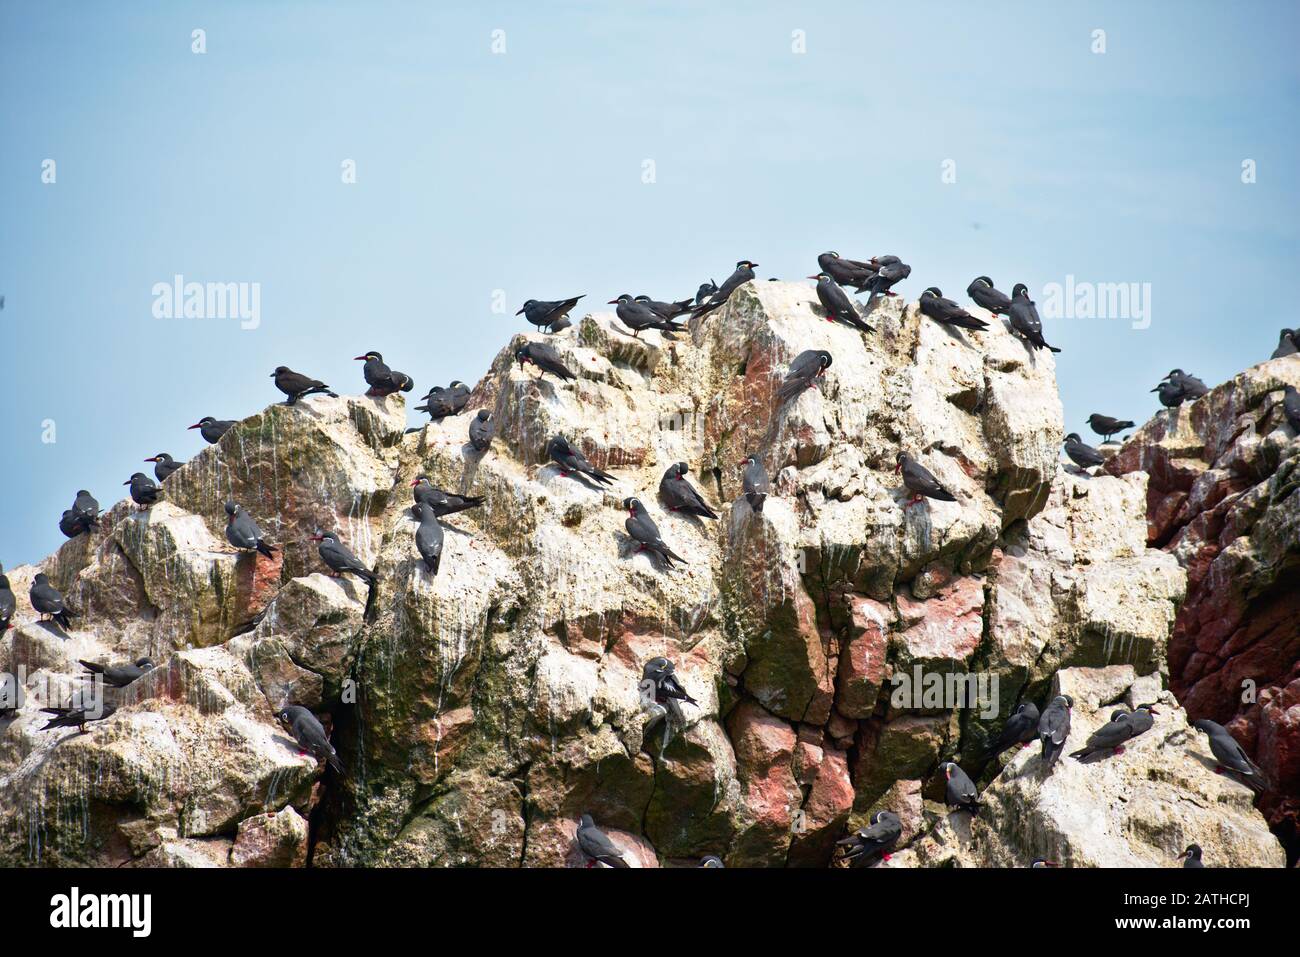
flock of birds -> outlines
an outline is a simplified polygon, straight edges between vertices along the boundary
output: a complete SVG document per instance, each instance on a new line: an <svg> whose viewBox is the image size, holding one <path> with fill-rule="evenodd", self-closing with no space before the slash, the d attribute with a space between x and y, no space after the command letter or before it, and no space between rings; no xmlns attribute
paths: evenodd
<svg viewBox="0 0 1300 957"><path fill-rule="evenodd" d="M819 254L816 293L827 319L869 334L875 331L868 322L880 296L897 296L892 287L910 276L911 267L893 254L854 261L832 251ZM709 316L755 275L756 263L742 259L724 283L705 282L694 297L668 303L626 293L609 302L633 337L653 328L669 339L686 330L683 321ZM1043 763L1050 773L1069 733L1072 698L1060 694L1043 711L1027 701L1011 716L985 760L1019 743L1041 742ZM441 518L483 504L484 498L446 492L421 474L413 483L414 544L428 575L437 575L444 546ZM976 277L966 290L973 303L1004 319L1030 350L1061 351L1044 340L1040 317L1024 283L1017 283L1008 297L986 276ZM655 658L645 664L639 690L648 728L664 720L663 750L684 720L681 704L696 704L680 683L668 658ZM840 859L861 867L887 858L902 836L901 821L890 811L873 814L868 827L840 840ZM1085 760L1098 753L1122 754L1124 742L1151 728L1155 707L1143 704L1132 711L1117 710L1073 757ZM344 771L322 723L305 707L287 704L275 716L298 742L301 751ZM372 610L376 575L330 529L312 535L320 558L332 576L354 575L368 583L367 614ZM659 498L670 511L708 519L719 517L688 479L687 463L670 465L659 484ZM625 529L633 542L668 569L685 561L666 544L641 500L627 496ZM1210 747L1223 770L1259 790L1264 776L1222 726L1203 719L1194 726L1208 734ZM277 550L244 507L233 501L226 502L226 540L239 552L273 558ZM952 502L958 499L906 450L898 450L895 468L910 496L904 510L929 499ZM826 350L805 350L792 360L776 393L781 404L814 387L834 359ZM593 464L562 434L548 440L546 452L561 474L604 488L616 478ZM922 292L917 303L921 315L946 327L982 332L990 326L932 286ZM147 510L164 496L164 481L186 465L161 452L149 458L156 480L138 471L124 483L136 507ZM586 813L579 820L575 838L589 865L628 866L617 847ZM377 351L358 356L370 397L414 390L413 378L388 366ZM552 334L571 326L569 314L583 296L553 301L527 300L516 314ZM470 398L471 388L454 379L447 387L433 386L416 407L436 423L463 410ZM60 530L70 538L100 529L100 505L89 491L80 490L59 521ZM564 382L577 378L558 352L545 341L529 341L517 348L514 358ZM68 629L74 614L43 572L35 576L28 596L35 611ZM326 383L280 365L270 374L288 407L313 394L336 395ZM1176 368L1152 390L1170 409L1207 394L1204 382ZM980 803L973 781L955 762L942 763L948 805L977 815ZM742 494L753 512L761 512L771 484L760 457L751 453L742 462ZM156 666L144 656L133 662L111 665L81 661L88 674L122 689ZM44 708L52 717L44 728L77 727L84 734L88 721L109 719L116 709L105 704L97 714L84 707ZM1083 470L1103 464L1106 456L1071 432L1064 440L1065 454ZM487 453L496 432L490 411L483 409L470 421L467 438L477 453ZM1094 412L1086 421L1105 442L1135 424ZM237 422L206 416L193 425L208 443L217 443ZM17 602L0 568L0 633L11 626ZM1274 358L1300 352L1300 330L1283 329ZM1284 400L1285 417L1300 432L1300 395L1289 385ZM1200 849L1193 844L1185 853L1187 867L1202 867ZM845 288L870 295L864 307L852 300ZM700 866L722 867L721 859L707 856ZM0 705L14 697L0 685ZM1032 866L1054 866L1053 862L1038 858ZM12 716L13 708L0 708L0 718Z"/></svg>

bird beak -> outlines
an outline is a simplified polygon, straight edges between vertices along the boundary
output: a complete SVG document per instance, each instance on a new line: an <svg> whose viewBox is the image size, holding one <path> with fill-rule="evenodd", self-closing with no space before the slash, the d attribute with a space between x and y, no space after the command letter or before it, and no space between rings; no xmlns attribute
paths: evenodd
<svg viewBox="0 0 1300 957"><path fill-rule="evenodd" d="M609 303L607 304L618 304L618 300L611 300L607 302Z"/></svg>
<svg viewBox="0 0 1300 957"><path fill-rule="evenodd" d="M752 262L750 264L749 262L750 269L755 268L760 264Z"/></svg>
<svg viewBox="0 0 1300 957"><path fill-rule="evenodd" d="M1181 853L1174 859L1178 860L1187 857L1187 852L1185 851Z"/></svg>
<svg viewBox="0 0 1300 957"><path fill-rule="evenodd" d="M1049 860L1044 860L1042 863L1049 867L1056 867L1058 866L1057 862Z"/></svg>
<svg viewBox="0 0 1300 957"><path fill-rule="evenodd" d="M895 474L899 474L901 471L901 463L897 464L896 465L894 471Z"/></svg>
<svg viewBox="0 0 1300 957"><path fill-rule="evenodd" d="M524 309L522 307L514 314L517 316L523 313Z"/></svg>
<svg viewBox="0 0 1300 957"><path fill-rule="evenodd" d="M1153 706L1147 709L1150 714L1155 715L1159 715L1159 713Z"/></svg>
<svg viewBox="0 0 1300 957"><path fill-rule="evenodd" d="M187 430L191 430L201 428L201 423L197 423L188 427L187 426Z"/></svg>
<svg viewBox="0 0 1300 957"><path fill-rule="evenodd" d="M411 482L411 487L414 487L420 484L418 480Z"/></svg>
<svg viewBox="0 0 1300 957"><path fill-rule="evenodd" d="M820 279L819 278L819 277L815 275L811 275L813 276L808 276L805 278L816 280Z"/></svg>
<svg viewBox="0 0 1300 957"><path fill-rule="evenodd" d="M310 540L314 542L319 542L323 540L323 536L318 534L310 536Z"/></svg>
<svg viewBox="0 0 1300 957"><path fill-rule="evenodd" d="M1155 392L1159 391L1159 386L1156 387L1149 391L1151 392Z"/></svg>
<svg viewBox="0 0 1300 957"><path fill-rule="evenodd" d="M268 376L273 378L275 377L275 373L272 373Z"/></svg>
<svg viewBox="0 0 1300 957"><path fill-rule="evenodd" d="M367 356L362 355L364 356L360 356L354 357L354 361L362 361L367 360Z"/></svg>
<svg viewBox="0 0 1300 957"><path fill-rule="evenodd" d="M128 480L122 483L124 485L130 485L130 480Z"/></svg>

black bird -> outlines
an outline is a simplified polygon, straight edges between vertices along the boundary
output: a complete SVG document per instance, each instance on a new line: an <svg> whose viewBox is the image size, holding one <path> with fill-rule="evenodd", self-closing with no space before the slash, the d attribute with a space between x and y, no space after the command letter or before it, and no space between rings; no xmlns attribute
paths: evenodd
<svg viewBox="0 0 1300 957"><path fill-rule="evenodd" d="M698 288L694 301L694 305L699 305L708 299L711 295L717 291L718 287L715 281L711 279L707 282L701 284Z"/></svg>
<svg viewBox="0 0 1300 957"><path fill-rule="evenodd" d="M1265 790L1270 786L1270 782L1259 767L1252 761L1238 742L1223 726L1209 719L1200 719L1192 723L1194 728L1207 734L1211 751L1219 764L1216 773L1226 773L1258 792Z"/></svg>
<svg viewBox="0 0 1300 957"><path fill-rule="evenodd" d="M147 672L155 668L154 662L149 657L140 657L133 662L115 665L104 665L83 660L78 660L88 673L102 675L105 683L113 687L122 688L127 686Z"/></svg>
<svg viewBox="0 0 1300 957"><path fill-rule="evenodd" d="M29 598L32 606L43 618L48 615L66 630L70 630L70 621L72 614L66 607L62 594L49 583L47 575L43 573L37 573L29 590Z"/></svg>
<svg viewBox="0 0 1300 957"><path fill-rule="evenodd" d="M1296 432L1300 434L1300 393L1294 385L1287 385L1284 390L1283 407L1285 418Z"/></svg>
<svg viewBox="0 0 1300 957"><path fill-rule="evenodd" d="M1093 732L1089 737L1084 747L1070 754L1074 758L1080 760L1088 758L1093 754L1108 751L1118 754L1124 753L1123 744L1135 735L1129 711L1120 710L1112 714L1110 721Z"/></svg>
<svg viewBox="0 0 1300 957"><path fill-rule="evenodd" d="M1135 428L1135 422L1127 420L1121 420L1093 412L1086 421L1094 432L1103 437L1103 441L1107 442L1111 440L1111 436L1126 429Z"/></svg>
<svg viewBox="0 0 1300 957"><path fill-rule="evenodd" d="M921 293L918 305L922 314L945 326L954 326L972 330L982 331L988 329L988 323L972 315L952 300L944 298L941 290L936 287L929 287Z"/></svg>
<svg viewBox="0 0 1300 957"><path fill-rule="evenodd" d="M216 444L224 434L237 424L235 420L218 420L210 416L205 416L197 423L188 427L189 430L200 429L202 437L210 444Z"/></svg>
<svg viewBox="0 0 1300 957"><path fill-rule="evenodd" d="M165 494L163 489L145 474L137 471L123 484L129 486L130 497L139 506L147 508L155 504Z"/></svg>
<svg viewBox="0 0 1300 957"><path fill-rule="evenodd" d="M820 272L825 274L841 286L852 286L859 292L863 291L879 270L870 263L843 258L835 250L821 253L817 258Z"/></svg>
<svg viewBox="0 0 1300 957"><path fill-rule="evenodd" d="M155 464L154 472L159 483L163 482L169 476L186 464L185 462L177 462L165 451L143 461Z"/></svg>
<svg viewBox="0 0 1300 957"><path fill-rule="evenodd" d="M701 868L710 868L717 869L726 867L719 857L713 855L709 855L701 859L698 866Z"/></svg>
<svg viewBox="0 0 1300 957"><path fill-rule="evenodd" d="M735 270L709 297L705 302L695 307L694 314L698 316L705 315L722 306L736 289L745 283L755 278L754 268L759 264L746 260L737 261Z"/></svg>
<svg viewBox="0 0 1300 957"><path fill-rule="evenodd" d="M998 737L988 747L985 760L995 759L1002 753L1018 744L1025 746L1037 737L1040 715L1037 706L1032 702L1022 702L1008 719Z"/></svg>
<svg viewBox="0 0 1300 957"><path fill-rule="evenodd" d="M672 717L679 725L683 723L685 717L678 702L683 702L698 706L698 702L688 694L676 677L674 664L666 657L655 657L646 662L643 668L643 678L652 681L655 686L655 701L666 708Z"/></svg>
<svg viewBox="0 0 1300 957"><path fill-rule="evenodd" d="M78 491L70 511L86 531L98 526L100 510L98 501L85 489Z"/></svg>
<svg viewBox="0 0 1300 957"><path fill-rule="evenodd" d="M707 504L698 491L686 477L689 472L688 463L680 462L669 467L662 477L659 489L660 498L670 511L680 512L704 518L717 519L717 515Z"/></svg>
<svg viewBox="0 0 1300 957"><path fill-rule="evenodd" d="M515 315L524 314L526 320L542 329L555 332L570 325L567 315L584 295L580 295L565 300L551 301L527 300Z"/></svg>
<svg viewBox="0 0 1300 957"><path fill-rule="evenodd" d="M469 425L469 440L472 447L479 453L485 453L490 447L495 431L495 424L491 419L491 411L481 408Z"/></svg>
<svg viewBox="0 0 1300 957"><path fill-rule="evenodd" d="M630 537L641 545L637 551L647 551L659 557L669 569L674 561L686 564L685 560L671 550L664 542L656 525L647 513L643 504L637 498L631 497L623 501L623 507L629 511L629 516L625 521L625 527Z"/></svg>
<svg viewBox="0 0 1300 957"><path fill-rule="evenodd" d="M296 705L287 705L279 710L275 715L287 732L293 735L302 753L309 754L318 760L324 760L339 773L343 773L343 766L321 723L309 709Z"/></svg>
<svg viewBox="0 0 1300 957"><path fill-rule="evenodd" d="M806 389L814 386L818 377L822 376L833 360L831 354L824 350L806 350L800 354L791 362L785 378L778 389L779 399L784 402Z"/></svg>
<svg viewBox="0 0 1300 957"><path fill-rule="evenodd" d="M583 813L576 832L577 843L583 854L589 859L588 868L593 867L598 863L602 863L610 867L627 869L631 866L624 860L622 853L606 834L595 825L591 815Z"/></svg>
<svg viewBox="0 0 1300 957"><path fill-rule="evenodd" d="M1173 383L1166 381L1149 391L1159 393L1158 398L1162 405L1168 408L1174 408L1181 405L1185 398L1180 387Z"/></svg>
<svg viewBox="0 0 1300 957"><path fill-rule="evenodd" d="M1133 711L1129 712L1130 721L1133 731L1132 737L1136 737L1151 729L1154 724L1154 716L1159 714L1153 704L1140 704ZM1114 719L1117 716L1113 712L1110 718Z"/></svg>
<svg viewBox="0 0 1300 957"><path fill-rule="evenodd" d="M1194 400L1207 394L1209 390L1203 381L1196 377L1186 373L1179 369L1173 369L1166 378L1173 385L1178 388L1184 399Z"/></svg>
<svg viewBox="0 0 1300 957"><path fill-rule="evenodd" d="M435 386L422 398L425 404L415 406L415 410L427 412L433 421L439 421L448 416L458 414L469 401L471 391L468 386L458 380L454 380L445 388Z"/></svg>
<svg viewBox="0 0 1300 957"><path fill-rule="evenodd" d="M871 260L871 264L876 270L875 274L858 292L867 291L874 295L883 294L890 297L897 296L891 289L894 285L910 276L911 269L910 265L904 263L896 256L888 255L881 257L876 257Z"/></svg>
<svg viewBox="0 0 1300 957"><path fill-rule="evenodd" d="M7 577L0 568L0 636L12 626L11 622L16 612L16 599Z"/></svg>
<svg viewBox="0 0 1300 957"><path fill-rule="evenodd" d="M1030 867L1033 869L1048 868L1053 868L1058 866L1057 862L1044 858L1039 857L1032 860Z"/></svg>
<svg viewBox="0 0 1300 957"><path fill-rule="evenodd" d="M589 462L580 450L575 447L562 435L557 435L548 442L547 451L549 457L561 467L561 476L568 477L572 471L587 476L601 484L612 484L615 478L608 473L597 468Z"/></svg>
<svg viewBox="0 0 1300 957"><path fill-rule="evenodd" d="M82 734L86 733L85 725L90 722L106 720L112 716L117 709L113 706L101 703L98 716L94 713L94 709L55 707L41 709L42 713L54 716L40 730L46 730L54 728L71 727L77 727Z"/></svg>
<svg viewBox="0 0 1300 957"><path fill-rule="evenodd" d="M676 339L674 333L681 331L685 328L678 323L659 314L647 303L638 301L625 292L608 304L616 304L616 314L622 324L633 331L633 337L639 338L639 332L648 329L661 330L667 339Z"/></svg>
<svg viewBox="0 0 1300 957"><path fill-rule="evenodd" d="M418 520L418 505L427 504L432 508L436 517L440 518L454 513L481 506L486 499L480 496L463 496L448 492L433 485L427 476L420 475L412 482L413 496L416 506L412 509Z"/></svg>
<svg viewBox="0 0 1300 957"><path fill-rule="evenodd" d="M1194 843L1189 845L1183 853L1177 857L1184 860L1183 868L1204 868L1202 857L1202 848L1198 845Z"/></svg>
<svg viewBox="0 0 1300 957"><path fill-rule="evenodd" d="M939 770L944 772L946 780L945 799L947 804L955 809L968 811L972 816L977 816L980 808L980 800L974 784L967 774L954 762L947 761L939 764Z"/></svg>
<svg viewBox="0 0 1300 957"><path fill-rule="evenodd" d="M920 503L924 497L940 501L953 502L957 501L956 497L943 486L933 474L904 451L898 451L896 458L895 474L901 472L905 489L912 493L912 497L905 505L905 509Z"/></svg>
<svg viewBox="0 0 1300 957"><path fill-rule="evenodd" d="M284 405L292 406L302 397L313 394L326 394L337 398L337 393L332 392L326 384L303 374L295 372L284 366L279 366L270 375L275 381L276 388L288 397Z"/></svg>
<svg viewBox="0 0 1300 957"><path fill-rule="evenodd" d="M693 303L693 299L689 298L680 301L670 302L656 301L645 295L634 296L634 301L647 305L654 311L665 319L672 319L682 314L689 313Z"/></svg>
<svg viewBox="0 0 1300 957"><path fill-rule="evenodd" d="M862 320L849 297L830 275L824 273L808 277L817 281L816 291L818 298L826 313L828 321L838 321L864 332L874 332L873 328Z"/></svg>
<svg viewBox="0 0 1300 957"><path fill-rule="evenodd" d="M1045 348L1054 353L1060 353L1060 349L1045 342L1042 333L1042 325L1034 302L1029 298L1027 286L1021 282L1013 287L1012 302L1008 316L1012 329L1035 349Z"/></svg>
<svg viewBox="0 0 1300 957"><path fill-rule="evenodd" d="M1069 734L1071 721L1072 696L1067 695L1057 695L1042 714L1039 723L1038 734L1041 745L1041 756L1044 764L1050 769L1059 758Z"/></svg>
<svg viewBox="0 0 1300 957"><path fill-rule="evenodd" d="M1296 354L1300 349L1297 345L1297 330L1283 328L1280 332L1278 345L1270 357L1274 359Z"/></svg>
<svg viewBox="0 0 1300 957"><path fill-rule="evenodd" d="M993 281L988 276L979 276L974 279L968 287L967 292L973 302L994 314L1009 314L1012 306L1012 299L994 287Z"/></svg>
<svg viewBox="0 0 1300 957"><path fill-rule="evenodd" d="M72 509L68 509L63 512L59 524L60 531L68 538L74 538L89 531L78 518Z"/></svg>
<svg viewBox="0 0 1300 957"><path fill-rule="evenodd" d="M276 547L266 542L261 531L254 520L245 509L232 501L228 501L225 505L228 521L225 531L225 535L230 544L241 551L255 551L269 558L274 558Z"/></svg>
<svg viewBox="0 0 1300 957"><path fill-rule="evenodd" d="M1094 448L1083 443L1078 433L1071 433L1065 437L1064 444L1066 455L1077 465L1083 469L1104 464L1105 456Z"/></svg>
<svg viewBox="0 0 1300 957"><path fill-rule="evenodd" d="M761 460L756 456L750 455L740 463L744 468L742 480L743 493L753 512L761 514L770 486L769 477Z"/></svg>
<svg viewBox="0 0 1300 957"><path fill-rule="evenodd" d="M405 374L391 369L383 360L382 355L374 350L361 356L355 357L355 361L364 361L363 375L369 387L365 395L383 397L399 391L408 392L413 391L414 381Z"/></svg>
<svg viewBox="0 0 1300 957"><path fill-rule="evenodd" d="M890 853L901 837L902 829L901 820L892 812L883 809L871 815L870 826L837 841L837 845L842 849L840 861L851 861L851 867L865 867L878 858L886 861L890 860Z"/></svg>
<svg viewBox="0 0 1300 957"><path fill-rule="evenodd" d="M576 375L566 367L557 351L548 344L541 342L527 342L515 351L515 358L521 368L528 363L536 365L541 371L543 379L547 371L563 381L575 379Z"/></svg>
<svg viewBox="0 0 1300 957"><path fill-rule="evenodd" d="M415 533L415 541L417 549L425 564L426 572L435 577L439 570L444 541L443 532L434 508L426 503L417 503L415 509L419 525Z"/></svg>
<svg viewBox="0 0 1300 957"><path fill-rule="evenodd" d="M318 542L318 555L327 567L331 569L332 578L348 574L353 574L365 581L368 586L373 586L377 579L375 573L366 567L339 539L337 533L330 531L321 531L312 536L312 541Z"/></svg>

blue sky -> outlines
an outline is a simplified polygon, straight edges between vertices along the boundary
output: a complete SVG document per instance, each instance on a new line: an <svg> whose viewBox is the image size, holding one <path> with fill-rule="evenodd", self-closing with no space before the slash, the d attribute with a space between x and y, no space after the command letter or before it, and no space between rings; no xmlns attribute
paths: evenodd
<svg viewBox="0 0 1300 957"><path fill-rule="evenodd" d="M761 263L760 276L804 277L825 248L853 256L897 252L913 265L909 299L931 283L957 295L980 272L1004 287L1075 281L1151 283L1150 328L1098 317L1046 320L1070 430L1094 410L1144 421L1157 407L1148 390L1174 365L1217 383L1271 353L1279 326L1300 324L1300 316L1264 305L1287 299L1299 258L1297 3L808 3L473 3L458 12L418 3L9 3L0 6L0 316L7 357L0 414L8 462L0 475L0 562L11 567L57 548L59 516L82 486L110 505L143 458L162 449L184 459L201 443L186 427L204 414L238 419L277 399L267 374L282 362L359 393L359 353L376 348L424 388L456 378L473 383L523 320L512 315L523 300L585 293L598 304L625 290L679 298L744 257ZM261 323L154 318L152 288L179 273L191 281L260 283ZM206 54L191 52L193 29L206 31ZM341 183L341 163L355 160L357 183ZM56 160L57 182L42 183L44 160ZM1245 159L1256 161L1257 182L1241 182ZM1105 30L1105 53L1093 53L1095 29ZM655 183L642 182L645 159L655 162ZM504 31L505 53L492 52L494 30ZM492 311L495 290L503 290L506 314ZM944 161L955 163L956 182L943 183Z"/></svg>

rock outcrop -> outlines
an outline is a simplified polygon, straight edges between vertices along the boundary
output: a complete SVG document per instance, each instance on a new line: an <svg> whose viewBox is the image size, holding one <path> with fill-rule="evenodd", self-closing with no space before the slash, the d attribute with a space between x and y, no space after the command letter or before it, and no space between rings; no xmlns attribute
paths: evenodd
<svg viewBox="0 0 1300 957"><path fill-rule="evenodd" d="M901 808L909 863L1017 865L1045 842L1074 864L1153 863L1177 834L1198 834L1209 858L1220 848L1203 812L1178 817L1175 790L1204 782L1185 767L1196 747L1163 718L1162 747L1178 752L1179 773L1150 781L1151 800L1171 802L1164 831L1127 857L1095 845L1101 833L1055 813L1062 799L1087 801L1120 832L1128 777L1094 785L1072 769L1064 799L1047 786L1019 794L1031 757L1019 756L989 790L1030 804L959 854L933 850L943 837L938 763L950 757L979 772L986 743L1021 699L1044 699L1061 669L1122 669L1129 685L1158 691L1187 577L1176 556L1147 544L1145 473L1083 477L1060 469L1061 413L1051 355L1031 352L996 320L988 333L953 334L893 301L873 312L871 336L825 321L809 286L754 282L674 342L653 331L633 339L608 315L591 315L549 340L578 377L564 385L513 363L521 333L500 353L461 414L405 435L402 399L313 397L248 418L168 480L166 502L143 514L119 503L96 535L71 540L41 566L80 613L71 634L30 622L0 640L0 665L23 669L32 700L0 729L0 862L270 866L580 865L573 839L577 815L590 812L633 866L679 866L716 853L731 866L827 866L836 840L884 803ZM119 660L146 653L161 666L115 696L119 712L81 734L40 730L38 689L63 701L77 683L78 659ZM415 553L408 486L419 473L445 488L486 496L484 506L447 517L441 572L431 578ZM645 660L665 654L697 703L669 737L640 710L637 686ZM276 726L271 713L287 700L313 708L327 724L348 773L323 772ZM369 615L364 584L324 576L308 535L330 527L380 576ZM680 461L721 516L715 523L668 512L655 499L661 474ZM663 570L626 537L622 499L639 496L685 565ZM227 498L242 503L282 549L274 560L234 555L221 535ZM921 460L959 499L908 506L893 462L900 446ZM827 348L835 361L817 386L781 406L775 392L790 359L806 348ZM560 474L544 451L559 432L618 480L606 490ZM1233 833L1250 833L1234 863L1279 863L1261 817L1232 797ZM760 514L742 500L738 462L752 452L764 460L774 487ZM467 423L482 407L493 411L498 439L484 455L467 444ZM28 623L27 567L9 574Z"/></svg>
<svg viewBox="0 0 1300 957"><path fill-rule="evenodd" d="M1268 775L1274 787L1264 794L1259 805L1294 857L1300 855L1300 494L1300 443L1283 415L1282 400L1286 384L1300 386L1300 355L1267 361L1238 375L1190 405L1162 412L1131 436L1105 466L1110 474L1148 473L1147 542L1175 556L1188 572L1188 596L1176 619L1168 650L1170 687L1192 719L1209 718L1226 726Z"/></svg>

